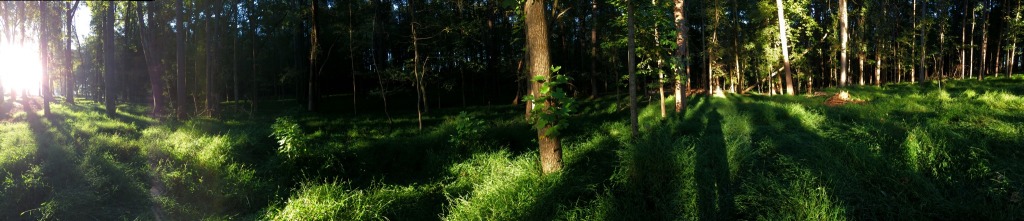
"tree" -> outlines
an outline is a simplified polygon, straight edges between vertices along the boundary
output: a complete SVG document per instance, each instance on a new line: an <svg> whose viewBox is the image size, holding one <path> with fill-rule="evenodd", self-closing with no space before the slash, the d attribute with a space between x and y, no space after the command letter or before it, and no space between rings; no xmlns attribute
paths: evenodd
<svg viewBox="0 0 1024 221"><path fill-rule="evenodd" d="M50 32L49 15L51 8L48 2L39 2L40 24L39 52L42 65L42 83L41 92L43 97L43 101L42 105L44 110L44 115L49 116L50 114L50 108L49 104L52 99L52 95L49 72L50 72L50 51L49 42Z"/></svg>
<svg viewBox="0 0 1024 221"><path fill-rule="evenodd" d="M184 119L186 116L186 92L185 55L185 51L184 34L186 31L183 21L183 0L176 0L175 21L176 19L175 27L176 31L175 35L176 43L176 86L177 98L176 102L177 106L177 115L178 119Z"/></svg>
<svg viewBox="0 0 1024 221"><path fill-rule="evenodd" d="M847 72L848 64L847 60L848 28L848 17L847 0L839 0L840 32L840 42L841 46L840 61L840 87L845 87L847 82ZM780 22L782 17L780 15Z"/></svg>
<svg viewBox="0 0 1024 221"><path fill-rule="evenodd" d="M786 29L788 25L786 23L783 10L784 6L781 0L776 0L776 4L778 9L779 35L779 38L781 42L781 48L783 55L783 62L785 74L786 94L790 95L794 95L793 86L793 80L790 68L788 45L786 35Z"/></svg>
<svg viewBox="0 0 1024 221"><path fill-rule="evenodd" d="M545 80L550 79L550 62L548 46L548 34L544 0L526 0L524 10L526 26L526 43L529 62L529 68L532 78L539 78ZM552 136L547 132L552 129L548 124L537 130L542 169L542 173L547 174L560 171L562 167L562 153L560 141L557 136ZM539 96L539 89L542 85L535 81L530 88L534 96ZM546 112L551 107L550 102L546 102L546 104L540 111Z"/></svg>
<svg viewBox="0 0 1024 221"><path fill-rule="evenodd" d="M410 26L412 45L414 55L413 62L414 83L416 88L413 89L417 91L417 114L418 126L421 131L423 127L422 122L422 113L421 108L426 112L427 107L425 91L423 85L423 75L421 72L426 71L420 69L420 57L416 27L415 4L415 0L409 0L410 24Z"/></svg>
<svg viewBox="0 0 1024 221"><path fill-rule="evenodd" d="M684 81L686 85L688 85L689 79L689 59L687 55L687 47L686 36L688 27L686 26L685 9L685 4L684 0L674 0L674 5L673 10L676 33L676 55L678 60L678 64L676 69L675 86L675 109L678 114L685 111L688 97L684 92Z"/></svg>
<svg viewBox="0 0 1024 221"><path fill-rule="evenodd" d="M632 136L637 137L639 136L638 123L638 115L636 95L636 79L635 68L636 64L635 57L636 53L635 42L635 34L634 19L632 1L626 0L627 8L628 44L627 54L628 64L630 104L630 121Z"/></svg>
<svg viewBox="0 0 1024 221"><path fill-rule="evenodd" d="M67 10L65 16L65 31L67 36L65 37L66 41L63 58L65 66L64 81L65 102L70 105L74 105L75 103L74 97L75 79L73 74L74 66L72 59L72 53L71 49L72 39L78 38L74 30L73 21L74 15L78 8L80 2L77 0L74 3L68 2L66 6ZM2 92L0 92L0 97L2 97ZM2 103L2 98L0 98L0 103Z"/></svg>
<svg viewBox="0 0 1024 221"><path fill-rule="evenodd" d="M310 44L309 67L308 90L308 111L317 111L319 107L319 77L320 77L318 69L319 65L318 57L319 53L319 35L318 17L317 12L319 7L318 0L310 0L311 4L310 19L311 23L310 32L310 38L311 46Z"/></svg>
<svg viewBox="0 0 1024 221"><path fill-rule="evenodd" d="M139 22L140 28L141 42L150 84L153 104L151 114L154 116L161 116L163 113L163 86L161 77L163 72L160 49L155 42L155 33L159 28L159 22L155 21L155 14L159 9L157 8L158 4L154 2L147 3L148 8L148 12L145 13L147 23ZM137 14L141 20L143 13L142 7L136 7Z"/></svg>
<svg viewBox="0 0 1024 221"><path fill-rule="evenodd" d="M350 67L350 71L352 86L352 101L353 115L357 114L357 104L356 95L357 93L355 73L355 67L354 44L353 37L354 29L352 24L353 16L352 6L355 2L350 2L348 6L348 33L349 47Z"/></svg>
<svg viewBox="0 0 1024 221"><path fill-rule="evenodd" d="M113 118L116 114L115 94L114 77L115 73L114 40L114 25L115 7L114 2L107 2L107 10L104 16L103 29L103 40L104 80L104 101L106 109L106 115Z"/></svg>
<svg viewBox="0 0 1024 221"><path fill-rule="evenodd" d="M252 70L251 68L252 79L250 103L252 111L256 113L258 106L258 92L257 87L258 85L256 73L258 72L256 55L257 51L256 46L256 40L257 42L255 27L256 27L255 22L256 22L255 13L256 9L253 1L246 1L248 6L247 11L247 18L249 31L251 42L251 60Z"/></svg>

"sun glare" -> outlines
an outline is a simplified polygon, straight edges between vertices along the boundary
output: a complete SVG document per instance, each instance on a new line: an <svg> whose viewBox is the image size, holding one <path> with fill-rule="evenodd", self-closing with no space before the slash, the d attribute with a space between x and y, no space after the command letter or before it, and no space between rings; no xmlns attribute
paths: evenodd
<svg viewBox="0 0 1024 221"><path fill-rule="evenodd" d="M42 69L38 49L38 44L34 39L21 42L16 41L12 42L5 38L0 41L0 82L2 82L5 95L9 96L9 92L16 90L19 95L27 91L29 94L38 95L38 90L40 86Z"/></svg>

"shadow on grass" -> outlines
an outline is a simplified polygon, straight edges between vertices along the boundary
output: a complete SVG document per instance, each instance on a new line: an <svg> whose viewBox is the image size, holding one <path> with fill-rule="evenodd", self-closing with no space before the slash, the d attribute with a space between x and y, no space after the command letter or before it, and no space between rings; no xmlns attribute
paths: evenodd
<svg viewBox="0 0 1024 221"><path fill-rule="evenodd" d="M696 147L694 174L696 183L698 212L699 218L703 220L724 220L733 219L735 197L733 196L734 186L730 178L728 152L722 124L723 118L716 107L708 107L705 113L706 122L701 139L700 145Z"/></svg>
<svg viewBox="0 0 1024 221"><path fill-rule="evenodd" d="M150 203L148 196L139 182L139 173L130 169L134 162L121 162L106 147L88 147L84 150L66 144L73 142L67 138L69 127L62 124L62 117L51 114L45 123L37 114L38 100L23 100L22 102L26 117L35 138L43 173L43 181L51 189L38 207L24 213L39 219L120 219L147 218L146 209ZM59 138L50 132L49 127L58 130L64 137Z"/></svg>

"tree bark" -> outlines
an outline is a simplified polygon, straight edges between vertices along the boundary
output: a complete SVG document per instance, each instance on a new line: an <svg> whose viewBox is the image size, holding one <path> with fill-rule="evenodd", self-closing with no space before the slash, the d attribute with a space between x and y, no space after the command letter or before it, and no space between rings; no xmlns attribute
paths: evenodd
<svg viewBox="0 0 1024 221"><path fill-rule="evenodd" d="M666 118L666 108L664 88L664 83L665 75L663 71L663 61L661 55L661 48L659 43L660 39L659 33L657 27L653 27L653 31L655 46L657 61L658 85L660 102L659 102L661 118Z"/></svg>
<svg viewBox="0 0 1024 221"><path fill-rule="evenodd" d="M177 119L184 119L186 115L187 106L185 105L186 101L186 86L185 65L184 32L186 31L183 22L183 0L177 0L175 13L176 15L176 21L175 28L177 29L175 34L176 42L176 84L177 102L176 100L177 108Z"/></svg>
<svg viewBox="0 0 1024 221"><path fill-rule="evenodd" d="M415 4L415 0L408 1L411 20L410 25L410 29L412 34L411 38L413 46L414 56L413 70L414 76L415 89L417 93L417 112L418 126L419 130L422 130L422 109L426 109L428 105L425 98L426 96L423 91L421 71L420 69L420 61L418 47L418 41L416 29Z"/></svg>
<svg viewBox="0 0 1024 221"><path fill-rule="evenodd" d="M107 2L107 9L106 14L104 17L103 34L104 76L104 94L105 112L108 117L114 117L116 114L116 106L114 97L116 91L114 87L114 58L114 23L115 7L113 2Z"/></svg>
<svg viewBox="0 0 1024 221"><path fill-rule="evenodd" d="M638 125L638 111L636 95L637 88L636 83L635 68L636 64L635 59L635 34L634 19L632 1L626 0L627 8L628 44L627 56L628 64L630 104L630 119L632 135L635 138L639 136Z"/></svg>
<svg viewBox="0 0 1024 221"><path fill-rule="evenodd" d="M784 15L784 6L781 0L776 0L778 14L779 28L780 32L779 37L780 38L783 55L783 61L785 74L786 94L789 95L794 95L793 84L793 80L790 67L789 55L786 34L787 23L786 23Z"/></svg>
<svg viewBox="0 0 1024 221"><path fill-rule="evenodd" d="M349 2L348 9L349 19L348 23L349 41L350 70L352 86L352 101L353 115L357 115L357 93L355 73L355 66L354 47L353 34L354 34L352 21L353 17L352 5L355 2Z"/></svg>
<svg viewBox="0 0 1024 221"><path fill-rule="evenodd" d="M846 87L847 81L847 73L848 63L847 59L848 29L848 25L847 0L839 0L840 28L840 38L841 50L840 54L839 87Z"/></svg>
<svg viewBox="0 0 1024 221"><path fill-rule="evenodd" d="M246 1L249 6L247 10L248 21L248 25L251 41L251 64L252 68L251 72L252 76L252 81L251 90L252 96L250 99L252 112L257 112L258 108L258 86L257 77L258 69L257 71L256 43L257 39L256 37L255 24L256 20L254 15L256 10L253 1Z"/></svg>
<svg viewBox="0 0 1024 221"><path fill-rule="evenodd" d="M65 29L67 33L66 42L64 52L64 60L66 67L64 77L65 83L64 81L65 102L70 105L75 105L74 96L74 87L75 83L74 72L73 73L74 67L72 60L72 52L70 48L72 43L72 39L76 38L77 34L73 31L73 19L80 2L76 0L76 1L70 4L66 13ZM2 103L2 92L0 92L0 103ZM0 91L2 91L1 87Z"/></svg>
<svg viewBox="0 0 1024 221"><path fill-rule="evenodd" d="M41 91L43 99L42 105L44 110L44 116L50 116L50 108L49 104L52 99L52 95L49 72L50 72L50 48L48 44L50 37L50 20L49 15L51 8L48 2L39 2L40 24L39 33L40 31L39 44L40 49L39 53L41 57L42 71L42 83Z"/></svg>
<svg viewBox="0 0 1024 221"><path fill-rule="evenodd" d="M920 56L919 67L916 74L919 81L922 86L928 81L926 78L926 51L927 47L926 42L926 27L922 24L919 24L918 27L920 30L920 45L921 49ZM920 7L921 12L920 15L925 18L925 12L926 3L922 2ZM918 22L923 23L923 18Z"/></svg>
<svg viewBox="0 0 1024 221"><path fill-rule="evenodd" d="M689 75L684 71L689 68L688 62L689 58L685 55L687 49L686 34L687 28L685 24L685 4L684 0L674 0L674 5L673 10L676 32L676 43L677 47L676 54L679 64L675 71L676 72L675 81L675 109L677 113L681 113L685 111L688 97L684 93L684 81L689 82Z"/></svg>
<svg viewBox="0 0 1024 221"><path fill-rule="evenodd" d="M318 4L318 0L310 0L311 6L310 20L311 22L310 38L311 44L309 59L308 98L308 102L307 107L308 111L318 111L319 107L319 75L318 71L319 63L318 59L319 49L319 36L318 17L317 12L319 7Z"/></svg>
<svg viewBox="0 0 1024 221"><path fill-rule="evenodd" d="M597 0L591 0L591 26L592 24L591 33L591 61L590 65L591 71L591 97L595 97L598 96L596 79L598 78L597 67L597 61L598 57L597 50L598 46L597 39L597 29L598 25L597 10L598 6L597 4Z"/></svg>
<svg viewBox="0 0 1024 221"><path fill-rule="evenodd" d="M163 105L163 89L161 81L161 73L163 73L162 65L159 58L160 54L158 47L155 43L155 36L153 31L160 30L154 21L154 13L158 12L157 4L153 2L147 3L148 11L145 15L148 25L140 21L140 37L151 89L151 96L153 104L151 114L155 117L162 115ZM137 7L136 10L139 17L142 18L144 12L141 7Z"/></svg>
<svg viewBox="0 0 1024 221"><path fill-rule="evenodd" d="M545 8L543 0L527 0L525 4L524 11L526 22L526 40L529 63L529 69L532 77L530 79L538 77L546 79L550 79L550 61L548 48L548 36L547 23L545 15ZM542 174L549 174L555 172L560 171L562 167L562 152L559 138L555 136L551 136L546 132L550 129L549 125L537 130L540 151L542 170ZM536 97L539 93L540 84L532 80L531 93ZM547 102L544 110L537 111L547 112L550 107L551 103Z"/></svg>

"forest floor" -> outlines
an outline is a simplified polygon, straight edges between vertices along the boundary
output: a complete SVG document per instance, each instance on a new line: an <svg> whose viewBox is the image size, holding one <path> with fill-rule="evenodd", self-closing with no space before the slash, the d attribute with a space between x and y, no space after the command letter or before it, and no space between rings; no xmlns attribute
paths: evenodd
<svg viewBox="0 0 1024 221"><path fill-rule="evenodd" d="M630 139L625 100L611 97L580 101L579 111L562 133L565 171L541 177L534 131L522 118L522 107L504 106L433 109L425 115L423 131L416 130L416 113L395 112L391 124L383 114L361 114L354 118L345 105L333 107L338 114L311 114L292 108L294 101L266 101L259 115L228 111L222 119L197 118L186 121L157 121L146 116L145 106L121 105L117 117L106 117L101 104L82 99L74 106L53 104L53 115L43 116L37 100L7 100L0 113L0 220L245 219L299 220L434 220L606 220L733 219L809 220L883 219L888 220L1024 220L1024 78L990 78L982 82L971 80L944 82L943 87L906 84L846 88L854 102L826 106L826 100L838 90L825 90L829 96L786 96L728 95L724 98L693 97L686 113L661 118L655 102L641 109L641 137ZM331 97L342 104L351 97Z"/></svg>

